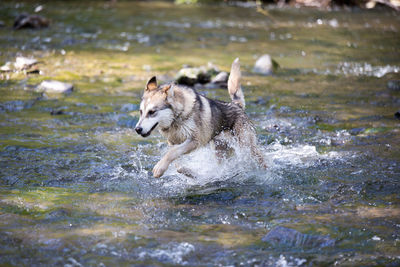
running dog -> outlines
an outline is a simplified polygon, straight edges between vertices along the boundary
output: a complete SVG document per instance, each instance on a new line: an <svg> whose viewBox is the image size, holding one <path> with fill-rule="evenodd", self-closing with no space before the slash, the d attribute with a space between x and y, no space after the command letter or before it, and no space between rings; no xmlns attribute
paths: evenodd
<svg viewBox="0 0 400 267"><path fill-rule="evenodd" d="M229 103L208 98L199 94L193 89L174 84L169 84L158 86L156 77L152 77L147 83L140 106L140 118L134 130L143 137L147 137L157 128L168 141L170 148L153 169L153 175L157 178L163 175L173 161L181 156L209 143L210 141L214 141L217 155L220 159L227 147L221 137L223 131L231 135L238 141L240 146L250 148L251 154L263 168L267 168L262 153L258 150L255 128L245 113L245 102L243 92L240 84L241 76L239 59L237 58L232 64L231 70L228 82L228 90L232 101Z"/></svg>

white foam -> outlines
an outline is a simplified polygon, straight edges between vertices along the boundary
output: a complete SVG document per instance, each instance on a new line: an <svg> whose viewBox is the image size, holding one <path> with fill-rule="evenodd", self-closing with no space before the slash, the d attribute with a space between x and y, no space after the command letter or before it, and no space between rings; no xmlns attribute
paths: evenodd
<svg viewBox="0 0 400 267"><path fill-rule="evenodd" d="M166 245L165 248L156 249L152 250L145 250L139 253L139 259L144 260L148 258L156 259L162 262L166 262L174 264L185 265L189 264L183 260L183 257L194 251L195 251L195 247L191 244L186 242L179 243L175 243L171 242Z"/></svg>

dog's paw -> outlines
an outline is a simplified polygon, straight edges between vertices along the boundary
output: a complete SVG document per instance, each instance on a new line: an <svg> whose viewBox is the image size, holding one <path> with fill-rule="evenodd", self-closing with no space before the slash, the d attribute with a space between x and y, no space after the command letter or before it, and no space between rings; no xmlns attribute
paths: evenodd
<svg viewBox="0 0 400 267"><path fill-rule="evenodd" d="M154 166L153 171L153 175L155 178L159 178L160 177L164 174L168 167L168 165L163 164L161 161L159 162Z"/></svg>

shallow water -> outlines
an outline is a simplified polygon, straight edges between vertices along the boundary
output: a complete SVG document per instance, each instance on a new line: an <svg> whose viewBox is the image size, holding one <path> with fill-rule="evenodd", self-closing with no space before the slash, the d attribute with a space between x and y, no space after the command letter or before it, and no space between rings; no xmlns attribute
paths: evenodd
<svg viewBox="0 0 400 267"><path fill-rule="evenodd" d="M162 2L119 2L113 6L98 2L46 2L40 14L52 19L49 29L13 31L11 27L14 16L24 11L32 12L37 5L30 2L5 1L0 16L7 26L0 28L0 62L13 61L17 55L37 58L42 75L15 73L3 74L0 84L0 265L85 265L225 266L400 265L400 133L400 122L393 114L400 109L400 92L386 88L389 80L400 80L400 18L397 13L385 10L349 10L321 11L310 9L268 9L269 17L256 12L254 8L227 6L178 6ZM212 62L226 72L236 56L241 58L247 111L257 128L260 146L269 164L269 170L262 171L239 149L221 165L216 162L211 148L205 147L178 160L176 164L188 166L199 174L195 180L178 174L174 163L160 180L152 178L151 170L167 147L159 133L144 140L131 129L138 115L137 108L145 81L156 73L161 81L170 81L183 64L198 66ZM44 79L54 79L74 83L75 91L68 96L52 95L43 96L33 90ZM303 234L305 240L276 244L264 241L264 236L277 226L292 228ZM251 73L255 59L268 52L282 67L272 76L261 76ZM200 90L210 97L229 100L224 89ZM327 246L307 241L311 237L328 237L335 244ZM61 115L51 115L51 111L60 111Z"/></svg>

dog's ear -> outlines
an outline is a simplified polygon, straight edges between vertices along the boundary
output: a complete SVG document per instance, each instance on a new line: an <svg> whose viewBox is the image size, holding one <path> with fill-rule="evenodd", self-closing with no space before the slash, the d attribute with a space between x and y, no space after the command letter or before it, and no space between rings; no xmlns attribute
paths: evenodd
<svg viewBox="0 0 400 267"><path fill-rule="evenodd" d="M144 90L148 91L152 91L151 90L157 89L158 85L157 87L157 81L156 76L154 76L147 82L146 89Z"/></svg>
<svg viewBox="0 0 400 267"><path fill-rule="evenodd" d="M168 97L173 97L174 94L172 85L170 84L166 85L162 88L162 90Z"/></svg>

